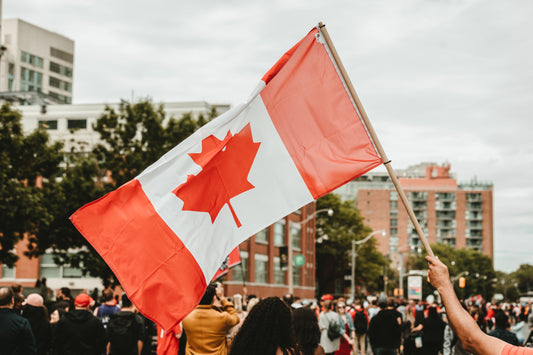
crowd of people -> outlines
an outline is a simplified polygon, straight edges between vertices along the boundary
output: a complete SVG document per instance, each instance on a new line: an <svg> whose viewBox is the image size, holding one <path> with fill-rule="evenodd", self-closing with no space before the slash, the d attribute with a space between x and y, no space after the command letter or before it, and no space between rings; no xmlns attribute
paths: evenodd
<svg viewBox="0 0 533 355"><path fill-rule="evenodd" d="M507 348L505 344L517 346L527 345L532 326L533 312L530 304L487 304L479 297L470 299L461 304L446 283L444 273L448 270L436 259L433 274L435 286L443 296L443 304L409 301L382 296L351 300L326 294L317 301L296 299L290 294L262 299L244 294L226 298L221 283L210 284L196 309L187 316L175 329L163 330L139 313L125 293L118 297L112 288L104 289L100 297L92 297L84 292L73 298L68 288L59 289L55 301L46 306L42 295L33 292L24 298L21 285L0 288L0 354L132 354L210 354L321 355L386 355L391 354L420 355L456 355L474 353L503 353L501 349L522 349L517 347Z"/></svg>

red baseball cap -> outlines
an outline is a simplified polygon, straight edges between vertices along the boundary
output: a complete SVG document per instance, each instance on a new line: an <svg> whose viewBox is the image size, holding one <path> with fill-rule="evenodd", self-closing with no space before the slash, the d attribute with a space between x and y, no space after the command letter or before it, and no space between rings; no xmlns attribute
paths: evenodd
<svg viewBox="0 0 533 355"><path fill-rule="evenodd" d="M81 307L85 307L89 305L94 301L88 294L84 293L77 295L74 301L75 306Z"/></svg>
<svg viewBox="0 0 533 355"><path fill-rule="evenodd" d="M332 300L334 299L332 295L328 294L326 294L322 296L321 299L323 301Z"/></svg>

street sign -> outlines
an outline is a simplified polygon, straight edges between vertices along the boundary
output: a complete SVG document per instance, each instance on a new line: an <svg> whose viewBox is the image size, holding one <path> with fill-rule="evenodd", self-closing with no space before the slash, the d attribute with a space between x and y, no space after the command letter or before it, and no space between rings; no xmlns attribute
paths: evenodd
<svg viewBox="0 0 533 355"><path fill-rule="evenodd" d="M299 267L304 265L305 263L305 258L302 254L298 254L294 256L294 264Z"/></svg>
<svg viewBox="0 0 533 355"><path fill-rule="evenodd" d="M420 276L408 276L408 281L407 279L408 287L408 299L418 300L422 300L422 277Z"/></svg>

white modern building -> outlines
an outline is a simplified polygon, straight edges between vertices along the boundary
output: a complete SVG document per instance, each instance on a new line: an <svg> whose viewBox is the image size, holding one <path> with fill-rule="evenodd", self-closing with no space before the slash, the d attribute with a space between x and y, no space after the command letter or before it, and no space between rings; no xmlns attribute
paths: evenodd
<svg viewBox="0 0 533 355"><path fill-rule="evenodd" d="M63 103L68 104L72 102L74 61L74 41L62 35L37 26L20 19L2 19L1 26L1 48L2 54L0 62L0 92L5 100L10 98L15 101L29 103L37 103L29 96L24 94L29 92L40 93L42 103Z"/></svg>

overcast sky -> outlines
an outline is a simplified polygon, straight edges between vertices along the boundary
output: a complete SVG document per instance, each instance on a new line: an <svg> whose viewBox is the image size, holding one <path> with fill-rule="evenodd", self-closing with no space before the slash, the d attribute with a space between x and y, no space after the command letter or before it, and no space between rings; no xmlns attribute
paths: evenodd
<svg viewBox="0 0 533 355"><path fill-rule="evenodd" d="M239 103L245 100L262 76L280 56L321 20L325 24L395 170L426 161L449 162L459 181L474 179L494 182L495 268L507 272L516 270L523 263L533 263L533 145L529 136L533 109L533 0L422 0L360 1L274 0L266 1L236 0L215 1L61 0L4 0L2 17L20 18L75 40L74 103L106 103L150 97L156 102L205 100L211 103Z"/></svg>

